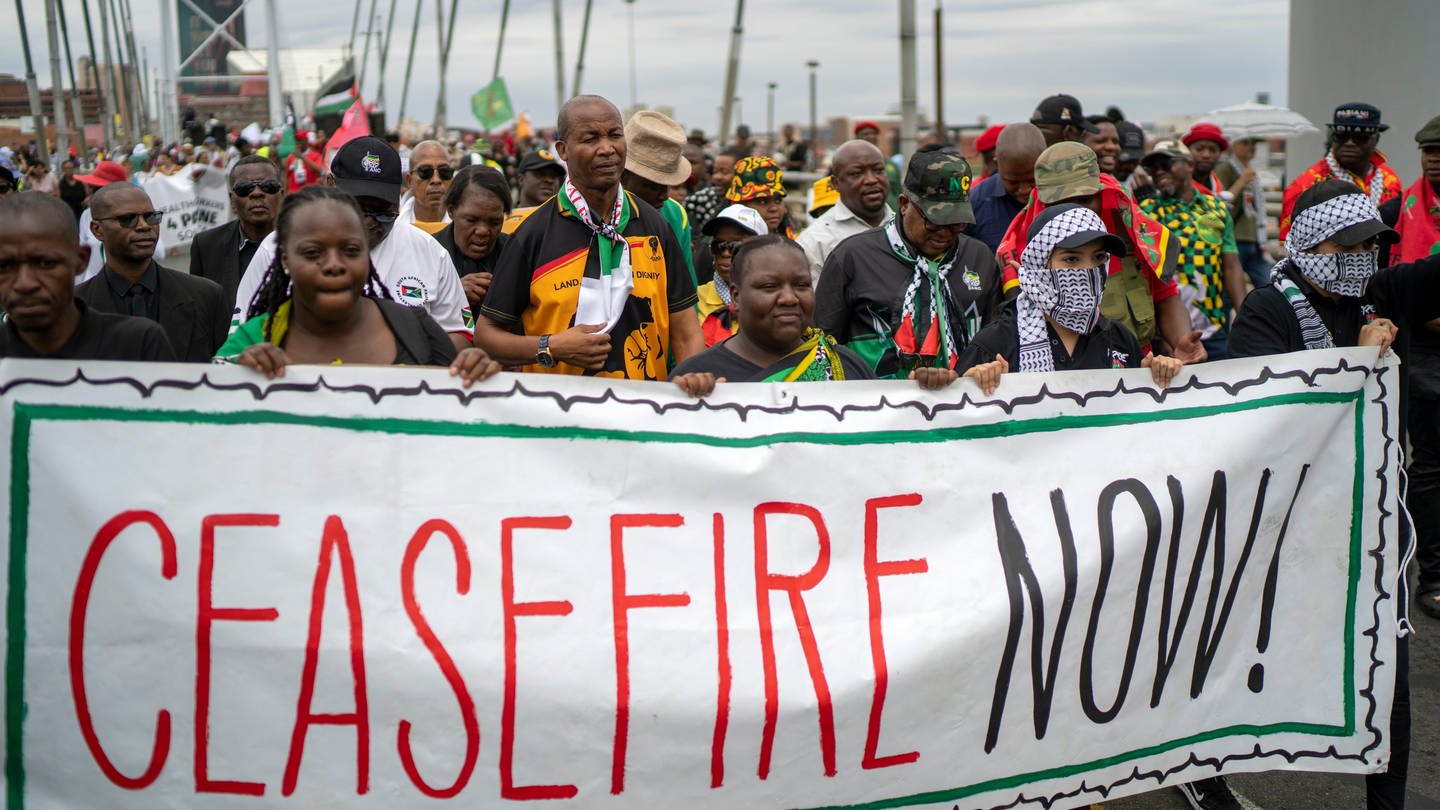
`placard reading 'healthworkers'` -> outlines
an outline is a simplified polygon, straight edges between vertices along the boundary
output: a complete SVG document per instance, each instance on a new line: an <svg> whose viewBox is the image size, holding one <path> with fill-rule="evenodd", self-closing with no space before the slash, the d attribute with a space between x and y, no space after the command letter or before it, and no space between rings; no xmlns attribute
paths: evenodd
<svg viewBox="0 0 1440 810"><path fill-rule="evenodd" d="M988 398L967 381L933 396L903 383L722 385L710 401L687 400L670 386L505 374L465 392L442 370L295 367L270 384L244 368L0 362L8 517L5 782L8 808L392 808L462 806L926 807L1072 806L1225 772L1286 768L1362 772L1384 768L1394 675L1398 452L1392 407L1397 371L1363 348L1198 366L1161 395L1144 371L1012 375Z"/></svg>

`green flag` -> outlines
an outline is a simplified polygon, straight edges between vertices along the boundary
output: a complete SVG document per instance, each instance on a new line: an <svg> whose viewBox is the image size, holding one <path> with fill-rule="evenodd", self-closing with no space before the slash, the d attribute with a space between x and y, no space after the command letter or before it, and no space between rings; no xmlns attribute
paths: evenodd
<svg viewBox="0 0 1440 810"><path fill-rule="evenodd" d="M489 84L472 95L472 110L475 117L487 130L493 130L514 118L514 113L503 77L497 77Z"/></svg>

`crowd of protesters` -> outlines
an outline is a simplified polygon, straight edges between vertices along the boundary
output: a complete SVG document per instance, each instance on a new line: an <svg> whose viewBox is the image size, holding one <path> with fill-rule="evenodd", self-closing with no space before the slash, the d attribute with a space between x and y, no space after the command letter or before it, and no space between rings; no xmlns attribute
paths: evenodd
<svg viewBox="0 0 1440 810"><path fill-rule="evenodd" d="M562 106L553 130L536 137L420 141L362 136L330 150L323 132L288 127L257 143L213 127L180 144L135 147L80 174L73 156L50 167L23 151L0 150L0 357L233 362L274 378L292 364L440 365L469 385L503 370L672 382L690 396L709 396L728 382L895 379L950 395L990 396L1008 373L1144 367L1162 388L1192 363L1342 346L1393 347L1404 359L1410 503L1419 550L1418 607L1440 619L1440 135L1440 116L1414 134L1424 174L1405 184L1376 147L1387 126L1374 105L1347 102L1335 110L1324 155L1285 190L1277 256L1272 256L1253 140L1231 140L1212 123L1157 141L1117 114L1086 117L1077 98L1056 94L1039 102L1030 120L991 128L977 141L978 166L938 134L910 155L887 154L871 121L825 157L789 130L769 154L741 126L733 143L715 144L658 112L638 112L628 121L602 96L578 96ZM188 274L161 265L160 220L142 180L196 165L227 173L235 219L194 238ZM1409 723L1405 644L1401 641L1390 772L1369 777L1371 807L1402 807ZM1196 808L1239 807L1221 779L1182 788ZM805 206L791 205L783 173L801 168L822 171Z"/></svg>

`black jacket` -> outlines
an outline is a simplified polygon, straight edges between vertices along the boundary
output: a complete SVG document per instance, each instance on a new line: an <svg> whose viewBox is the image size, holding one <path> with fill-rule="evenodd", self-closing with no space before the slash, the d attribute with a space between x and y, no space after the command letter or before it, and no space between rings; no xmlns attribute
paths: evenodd
<svg viewBox="0 0 1440 810"><path fill-rule="evenodd" d="M192 241L191 249L190 276L212 280L224 289L228 300L233 301L241 278L246 268L240 265L240 246L243 237L239 220L234 220L197 234Z"/></svg>
<svg viewBox="0 0 1440 810"><path fill-rule="evenodd" d="M157 264L159 276L157 292L158 304L158 322L165 332L178 360L182 362L210 362L226 340L233 306L221 286L205 278L197 278ZM103 269L99 274L76 288L75 295L97 312L124 314L118 311Z"/></svg>

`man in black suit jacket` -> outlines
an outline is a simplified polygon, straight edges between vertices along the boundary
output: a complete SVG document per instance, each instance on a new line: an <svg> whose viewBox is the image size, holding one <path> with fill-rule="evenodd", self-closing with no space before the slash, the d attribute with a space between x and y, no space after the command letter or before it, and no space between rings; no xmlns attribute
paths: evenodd
<svg viewBox="0 0 1440 810"><path fill-rule="evenodd" d="M96 191L91 200L92 232L104 244L106 261L99 275L76 288L75 296L95 311L145 317L160 324L180 361L209 362L227 337L231 306L222 288L214 282L162 267L153 258L161 216L144 190L128 183L115 183Z"/></svg>
<svg viewBox="0 0 1440 810"><path fill-rule="evenodd" d="M228 300L233 301L241 278L260 242L272 231L286 187L278 167L266 157L250 155L240 159L230 171L230 201L238 218L194 236L191 248L190 275L210 279L224 288Z"/></svg>

